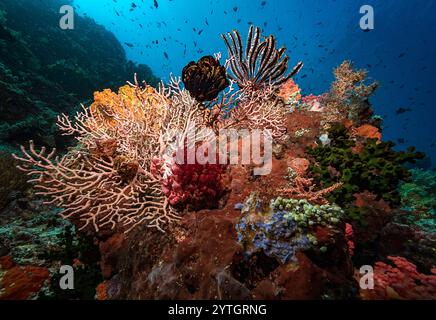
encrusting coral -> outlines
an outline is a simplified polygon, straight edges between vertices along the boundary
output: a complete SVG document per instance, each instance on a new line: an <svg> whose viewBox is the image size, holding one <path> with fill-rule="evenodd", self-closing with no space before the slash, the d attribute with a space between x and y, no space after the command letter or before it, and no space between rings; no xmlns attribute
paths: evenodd
<svg viewBox="0 0 436 320"><path fill-rule="evenodd" d="M286 199L281 197L271 200L270 207L266 209L261 207L261 202L253 193L246 201L242 210L242 216L236 227L238 234L238 239L245 247L247 252L252 255L260 250L264 252L267 256L277 258L281 264L293 263L297 263L296 254L299 251L304 251L315 248L321 252L325 252L327 248L319 245L316 235L316 229L319 227L330 229L336 229L343 215L342 209L335 205L323 204L325 205L314 205L310 203L305 199Z"/></svg>

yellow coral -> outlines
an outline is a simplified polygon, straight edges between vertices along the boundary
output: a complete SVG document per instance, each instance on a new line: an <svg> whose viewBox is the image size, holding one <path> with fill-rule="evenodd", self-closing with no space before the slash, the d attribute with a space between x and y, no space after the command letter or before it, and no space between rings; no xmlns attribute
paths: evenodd
<svg viewBox="0 0 436 320"><path fill-rule="evenodd" d="M153 130L160 130L161 120L165 113L165 109L170 103L165 99L153 88L148 86L144 89L140 89L127 85L120 87L117 94L108 89L94 93L94 101L90 108L91 113L99 122L102 129L111 130L117 126L117 119L122 119L128 117L133 118L130 120L149 124Z"/></svg>

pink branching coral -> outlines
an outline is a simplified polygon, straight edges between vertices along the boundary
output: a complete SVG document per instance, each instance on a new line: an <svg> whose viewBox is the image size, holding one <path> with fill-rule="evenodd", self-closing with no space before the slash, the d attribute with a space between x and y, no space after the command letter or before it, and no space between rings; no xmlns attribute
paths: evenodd
<svg viewBox="0 0 436 320"><path fill-rule="evenodd" d="M383 262L376 262L374 270L374 290L366 290L362 293L364 298L373 299L436 299L436 270L432 269L432 275L427 275L419 273L415 265L402 257L394 257L390 256L389 258L395 266L389 265Z"/></svg>
<svg viewBox="0 0 436 320"><path fill-rule="evenodd" d="M296 176L293 180L292 186L278 190L282 194L283 194L292 199L305 199L309 202L315 204L328 204L328 202L325 198L326 195L341 187L343 183L337 183L327 188L321 190L315 191L316 185L314 185L312 178L305 178L300 176Z"/></svg>
<svg viewBox="0 0 436 320"><path fill-rule="evenodd" d="M324 110L324 99L325 101L327 95L325 94L318 96L316 96L312 94L305 96L301 99L300 106L301 109L316 112L323 112Z"/></svg>
<svg viewBox="0 0 436 320"><path fill-rule="evenodd" d="M309 178L305 177L306 172L308 168L309 164L308 160L303 158L295 158L291 163L290 168L294 175L290 178L291 180L291 186L278 190L279 193L287 196L292 199L305 199L309 202L315 204L328 204L328 202L325 198L326 195L332 192L342 186L342 183L337 183L327 188L321 190L315 191L316 185L314 185L313 178Z"/></svg>
<svg viewBox="0 0 436 320"><path fill-rule="evenodd" d="M167 201L161 191L159 181L138 165L138 162L119 156L107 154L101 157L88 154L80 151L68 154L60 159L54 156L55 150L47 154L44 147L39 152L35 148L31 141L29 151L22 147L23 157L15 157L24 163L20 168L33 178L29 181L36 184L37 194L50 198L45 204L54 204L65 208L60 214L65 218L78 219L82 229L90 225L94 227L96 231L103 227L108 226L112 228L119 224L129 228L132 228L141 223L146 222L151 226L161 229L161 225L178 218L174 211L169 207Z"/></svg>
<svg viewBox="0 0 436 320"><path fill-rule="evenodd" d="M238 104L231 110L229 119L223 123L223 128L244 128L268 130L270 131L273 138L278 139L282 137L286 131L285 124L286 107L279 97L277 96L273 87L268 86L261 90L241 90Z"/></svg>

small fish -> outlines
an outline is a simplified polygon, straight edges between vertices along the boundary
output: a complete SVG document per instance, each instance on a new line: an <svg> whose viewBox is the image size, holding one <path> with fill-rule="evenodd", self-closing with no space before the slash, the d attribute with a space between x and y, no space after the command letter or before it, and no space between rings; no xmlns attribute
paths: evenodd
<svg viewBox="0 0 436 320"><path fill-rule="evenodd" d="M135 46L134 45L130 43L126 42L124 42L125 45L131 48Z"/></svg>
<svg viewBox="0 0 436 320"><path fill-rule="evenodd" d="M157 0L154 0L154 7L157 9L159 5L158 4Z"/></svg>
<svg viewBox="0 0 436 320"><path fill-rule="evenodd" d="M398 115L408 112L413 111L409 108L405 108L401 107L396 110L396 114Z"/></svg>
<svg viewBox="0 0 436 320"><path fill-rule="evenodd" d="M166 59L169 59L167 52L165 52L163 53Z"/></svg>

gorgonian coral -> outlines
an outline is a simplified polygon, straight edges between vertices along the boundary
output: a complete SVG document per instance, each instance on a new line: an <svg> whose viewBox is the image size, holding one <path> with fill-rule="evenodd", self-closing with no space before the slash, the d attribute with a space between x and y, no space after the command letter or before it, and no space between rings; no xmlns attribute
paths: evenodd
<svg viewBox="0 0 436 320"><path fill-rule="evenodd" d="M129 229L143 222L160 229L165 224L178 218L162 192L159 178L150 174L150 167L153 155L159 155L163 121L165 119L168 102L165 97L150 87L141 88L136 86L131 88L122 87L117 95L109 91L96 94L96 100L90 108L77 113L74 124L67 115L59 115L58 126L64 134L75 135L79 143L75 148L62 157L55 157L55 149L47 154L44 147L38 152L31 141L29 151L22 147L23 157L13 156L22 162L20 168L32 177L30 181L35 183L39 194L48 198L47 203L63 207L62 216L80 222L82 229L90 225L97 230L106 226L113 228L120 225Z"/></svg>
<svg viewBox="0 0 436 320"><path fill-rule="evenodd" d="M23 156L13 156L21 162L20 168L30 176L39 194L47 198L47 203L63 207L62 216L77 222L84 228L91 226L95 229L120 227L128 231L142 223L163 230L165 225L178 219L177 210L171 205L186 204L205 198L213 199L222 196L221 174L226 170L221 165L211 166L177 164L175 155L182 149L204 143L217 142L208 115L209 110L198 109L198 103L187 90L180 87L181 79L172 78L169 86L161 86L158 91L148 86L142 87L137 83L122 87L117 94L109 90L95 94L95 102L88 108L84 107L72 120L66 115L59 116L58 125L64 135L74 135L78 142L77 146L61 157L55 157L56 150L46 153L45 147L38 151L31 141L29 151L22 147ZM233 109L251 111L243 117L233 117L218 117L213 124L218 128L250 128L250 123L262 128L269 127L278 132L283 132L283 124L276 110L264 103L258 104L246 97L244 101L250 107L238 106ZM233 101L231 89L224 96L211 102L212 109L224 110ZM160 170L151 170L157 160Z"/></svg>
<svg viewBox="0 0 436 320"><path fill-rule="evenodd" d="M240 88L251 87L258 87L267 84L272 85L276 87L283 83L299 72L303 65L300 61L288 75L285 74L288 68L289 57L285 55L286 47L276 49L276 42L275 37L271 35L262 40L261 37L261 32L259 27L250 26L244 53L243 45L240 33L236 30L230 32L226 35L222 34L222 36L228 49L229 57L229 65L232 72L232 79L235 80Z"/></svg>
<svg viewBox="0 0 436 320"><path fill-rule="evenodd" d="M269 130L273 138L279 138L283 136L286 131L284 122L287 109L285 105L277 95L272 86L268 86L261 90L241 90L238 104L231 110L229 118L223 123L225 128L236 128L241 127L255 129Z"/></svg>

